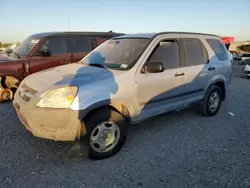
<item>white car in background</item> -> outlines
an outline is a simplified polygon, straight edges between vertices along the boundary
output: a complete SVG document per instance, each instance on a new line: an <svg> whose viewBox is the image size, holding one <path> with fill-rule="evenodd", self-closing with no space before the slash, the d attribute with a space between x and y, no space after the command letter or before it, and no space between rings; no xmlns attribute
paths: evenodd
<svg viewBox="0 0 250 188"><path fill-rule="evenodd" d="M249 78L250 78L250 65L248 64L246 64L244 70L245 76ZM249 61L249 63L250 63L250 62Z"/></svg>

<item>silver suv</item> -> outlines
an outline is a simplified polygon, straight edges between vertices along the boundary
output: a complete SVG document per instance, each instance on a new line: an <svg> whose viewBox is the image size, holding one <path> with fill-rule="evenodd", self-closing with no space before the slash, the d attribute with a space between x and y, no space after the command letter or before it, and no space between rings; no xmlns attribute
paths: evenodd
<svg viewBox="0 0 250 188"><path fill-rule="evenodd" d="M198 105L201 113L206 116L214 116L220 108L222 102L225 98L227 90L231 80L231 58L219 36L207 34L176 32L163 32L165 33L142 34L124 35L109 40L98 47L79 62L49 69L31 75L22 81L14 97L13 104L20 119L27 129L36 136L57 141L70 141L81 138L91 159L100 159L112 156L119 151L125 142L130 124L161 114L182 109L192 105Z"/></svg>

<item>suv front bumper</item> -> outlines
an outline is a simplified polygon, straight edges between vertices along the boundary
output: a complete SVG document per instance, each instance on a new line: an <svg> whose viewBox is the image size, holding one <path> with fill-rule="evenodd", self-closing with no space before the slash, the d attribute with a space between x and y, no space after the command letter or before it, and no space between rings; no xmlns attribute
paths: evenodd
<svg viewBox="0 0 250 188"><path fill-rule="evenodd" d="M13 102L14 107L21 122L34 136L57 141L72 141L76 139L80 139L81 135L85 134L85 127L82 127L81 120L79 120L79 116L78 112L68 108L68 109L41 108L36 106L37 100L31 100L27 102L20 98L16 92Z"/></svg>

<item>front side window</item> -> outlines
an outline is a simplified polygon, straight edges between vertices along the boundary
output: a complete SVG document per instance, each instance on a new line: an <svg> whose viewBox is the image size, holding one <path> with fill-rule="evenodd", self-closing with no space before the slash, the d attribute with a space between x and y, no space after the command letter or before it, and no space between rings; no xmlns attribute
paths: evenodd
<svg viewBox="0 0 250 188"><path fill-rule="evenodd" d="M19 56L25 56L29 55L29 54L36 45L40 40L40 38L29 36L31 37L29 37L22 42L17 48L15 48L12 54Z"/></svg>
<svg viewBox="0 0 250 188"><path fill-rule="evenodd" d="M82 61L83 64L93 65L94 64L102 65L112 69L125 70L132 68L139 58L149 43L151 39L137 38L125 38L123 39L111 39L107 41L93 51L85 58Z"/></svg>
<svg viewBox="0 0 250 188"><path fill-rule="evenodd" d="M67 38L50 38L46 39L46 40L42 46L40 50L47 49L48 49L51 55L64 54L69 53L68 40Z"/></svg>
<svg viewBox="0 0 250 188"><path fill-rule="evenodd" d="M149 58L148 62L159 62L163 63L164 69L171 69L178 68L180 63L179 46L177 41L175 40L166 40L161 42L160 42Z"/></svg>

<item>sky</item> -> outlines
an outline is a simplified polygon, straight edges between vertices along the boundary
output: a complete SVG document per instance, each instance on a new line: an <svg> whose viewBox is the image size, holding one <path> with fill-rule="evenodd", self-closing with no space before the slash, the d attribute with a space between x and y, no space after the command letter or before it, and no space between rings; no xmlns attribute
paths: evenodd
<svg viewBox="0 0 250 188"><path fill-rule="evenodd" d="M241 41L250 40L250 0L164 0L125 0L127 1L117 0L43 0L39 1L29 0L0 0L0 42L21 42L30 35L36 33L54 31L106 31L113 30L114 32L133 33L172 31L180 31L209 33L224 36L234 36L236 41Z"/></svg>

